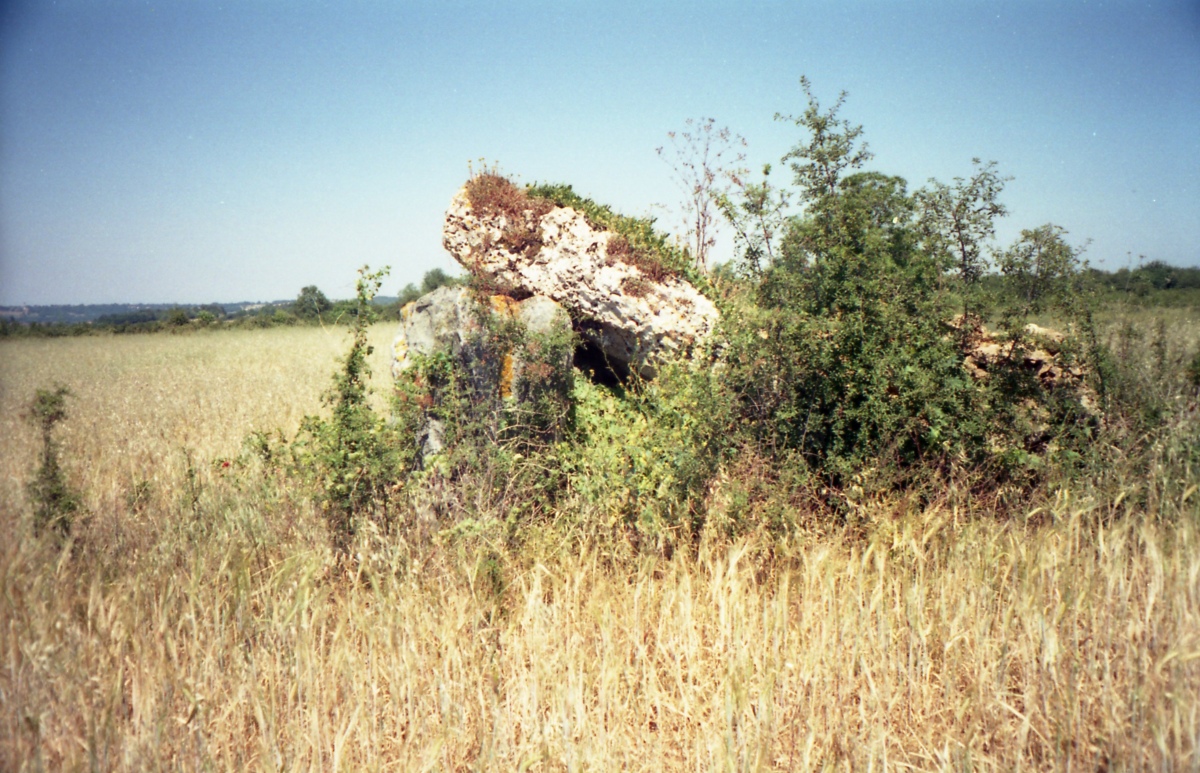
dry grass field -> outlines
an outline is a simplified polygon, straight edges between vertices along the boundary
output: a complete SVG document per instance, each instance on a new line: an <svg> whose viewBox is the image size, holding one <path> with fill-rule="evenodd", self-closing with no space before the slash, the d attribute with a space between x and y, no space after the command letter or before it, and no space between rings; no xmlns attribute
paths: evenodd
<svg viewBox="0 0 1200 773"><path fill-rule="evenodd" d="M919 507L903 500L874 502L867 527L803 535L787 543L704 541L697 550L616 561L589 545L556 548L549 538L515 555L480 541L443 536L427 544L385 543L369 572L338 565L313 504L263 470L223 467L251 430L294 432L303 414L316 412L347 339L345 332L301 329L0 342L0 673L0 769L9 770L1081 770L1198 770L1200 757L1200 473L1178 459L1169 432L1144 476L1115 469L1105 485L1080 482L1051 490L1021 518L981 517L946 500ZM85 509L66 550L33 535L24 486L34 472L39 437L24 413L36 389L60 382L72 391L60 436L69 481L83 493ZM1192 350L1199 331L1194 315L1172 320L1172 352ZM389 326L374 327L376 384L385 384ZM1180 434L1196 428L1195 406L1175 414Z"/></svg>

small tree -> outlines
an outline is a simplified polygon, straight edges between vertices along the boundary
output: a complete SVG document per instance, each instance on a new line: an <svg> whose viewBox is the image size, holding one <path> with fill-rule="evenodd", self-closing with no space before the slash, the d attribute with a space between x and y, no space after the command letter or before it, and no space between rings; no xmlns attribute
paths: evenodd
<svg viewBox="0 0 1200 773"><path fill-rule="evenodd" d="M1065 241L1065 229L1053 224L1047 224L1037 228L1023 230L1018 240L1007 250L999 254L997 262L1001 272L1007 279L1015 313L1022 316L1043 311L1047 305L1060 304L1071 300L1071 282L1079 273L1078 251Z"/></svg>
<svg viewBox="0 0 1200 773"><path fill-rule="evenodd" d="M735 244L740 256L740 270L746 275L757 278L775 263L781 237L787 222L786 213L790 200L789 191L774 187L768 179L772 168L770 164L765 164L762 171L762 181L758 183L749 182L747 177L739 173L732 177L733 192L717 199L720 210L735 231Z"/></svg>
<svg viewBox="0 0 1200 773"><path fill-rule="evenodd" d="M427 294L441 287L455 284L456 279L448 274L443 270L439 268L435 268L425 273L422 280L421 287L421 294Z"/></svg>
<svg viewBox="0 0 1200 773"><path fill-rule="evenodd" d="M808 103L804 112L798 116L776 114L775 119L789 121L808 134L808 140L795 145L782 159L792 170L803 199L812 206L818 206L823 199L836 195L842 174L848 169L860 168L873 157L865 143L858 144L863 131L861 125L853 125L837 116L848 95L843 90L832 107L823 113L807 77L802 76L800 82Z"/></svg>
<svg viewBox="0 0 1200 773"><path fill-rule="evenodd" d="M295 316L301 319L308 320L315 319L329 312L333 307L332 303L319 288L314 285L303 287L292 306L292 311Z"/></svg>
<svg viewBox="0 0 1200 773"><path fill-rule="evenodd" d="M800 454L819 475L839 483L876 475L907 474L923 461L942 466L971 452L981 431L974 388L962 377L961 362L941 327L945 312L937 265L918 248L913 200L903 179L860 169L871 156L861 141L862 128L839 117L845 94L830 108L822 108L805 78L801 83L808 101L802 115L790 119L805 135L783 159L793 172L801 214L788 219L772 263L761 272L755 307L726 318L729 369L722 375L723 385L737 395L736 426L750 433L752 441L769 454Z"/></svg>
<svg viewBox="0 0 1200 773"><path fill-rule="evenodd" d="M917 198L920 211L920 223L926 251L942 260L944 269L956 272L962 297L964 320L962 327L965 336L971 333L966 318L973 310L978 281L987 270L986 245L994 235L996 219L1007 214L1007 208L999 202L999 197L1008 178L998 175L994 161L984 164L976 157L972 162L976 170L968 180L957 176L951 186L932 179L929 187L919 192Z"/></svg>
<svg viewBox="0 0 1200 773"><path fill-rule="evenodd" d="M671 149L661 145L655 152L671 166L675 180L685 194L681 207L686 228L687 240L695 267L702 272L707 270L709 252L716 242L715 237L719 222L720 202L729 194L731 182L737 174L737 165L744 161L745 155L738 149L746 146L746 141L726 128L717 128L713 118L686 119L684 132L668 132Z"/></svg>
<svg viewBox="0 0 1200 773"><path fill-rule="evenodd" d="M164 323L167 327L176 329L184 327L189 324L189 319L187 311L180 307L174 307L168 311L164 319Z"/></svg>
<svg viewBox="0 0 1200 773"><path fill-rule="evenodd" d="M401 289L398 299L398 304L401 308L411 302L415 301L421 297L422 293L415 284L410 282Z"/></svg>

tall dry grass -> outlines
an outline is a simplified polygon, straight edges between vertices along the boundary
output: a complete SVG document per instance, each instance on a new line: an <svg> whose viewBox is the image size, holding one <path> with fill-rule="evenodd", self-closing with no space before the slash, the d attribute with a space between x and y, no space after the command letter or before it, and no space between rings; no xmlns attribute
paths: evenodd
<svg viewBox="0 0 1200 773"><path fill-rule="evenodd" d="M1137 494L1138 480L1116 495L1080 482L1054 492L1024 520L997 522L941 504L876 503L866 532L832 529L787 544L705 542L696 552L612 563L600 549L558 546L550 533L517 554L471 537L411 546L395 538L363 570L338 566L312 506L261 470L228 475L210 463L234 451L248 429L293 428L301 415L315 410L343 341L309 329L237 334L3 343L2 423L6 436L0 551L0 769L466 770L859 769L1195 769L1200 766L1200 500L1195 487L1160 487L1153 501ZM35 440L15 412L42 386L58 379L75 391L62 440L71 480L83 489L89 512L67 550L31 537L20 484L31 472ZM153 481L151 502L136 499L145 479Z"/></svg>
<svg viewBox="0 0 1200 773"><path fill-rule="evenodd" d="M235 453L247 434L254 430L294 432L303 416L321 410L320 398L350 341L345 328L280 328L267 330L210 331L185 334L0 340L0 438L0 508L20 507L24 501L23 483L31 476L40 439L35 426L22 417L37 390L61 383L72 391L67 403L68 417L58 431L67 451L64 460L92 513L122 511L128 494L154 497L153 504L160 509L183 485L189 465L198 473L211 460ZM379 380L387 376L391 325L376 325L370 333L375 352L370 364Z"/></svg>

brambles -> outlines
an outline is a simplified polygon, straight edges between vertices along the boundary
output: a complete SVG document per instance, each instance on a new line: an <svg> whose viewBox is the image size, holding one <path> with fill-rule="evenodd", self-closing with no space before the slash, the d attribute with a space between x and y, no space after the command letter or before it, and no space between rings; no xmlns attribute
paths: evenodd
<svg viewBox="0 0 1200 773"><path fill-rule="evenodd" d="M333 411L329 419L307 417L296 442L301 465L317 481L320 503L337 549L343 554L347 552L364 516L376 515L385 527L390 526L390 494L411 458L411 449L388 423L372 409L368 401L368 381L371 371L367 361L373 350L367 339L371 303L388 269L372 272L365 266L360 270L356 288L357 308L352 328L352 343L332 388L322 399Z"/></svg>
<svg viewBox="0 0 1200 773"><path fill-rule="evenodd" d="M441 331L432 348L407 352L404 369L396 378L395 423L409 427L418 451L417 470L409 478L410 501L416 510L458 533L479 523L503 524L510 538L544 511L562 480L547 457L570 423L571 356L577 341L560 308L545 298L520 303L505 295L459 294L431 301L435 310L439 304L454 304L454 310L438 326Z"/></svg>
<svg viewBox="0 0 1200 773"><path fill-rule="evenodd" d="M845 95L829 110L822 110L805 83L810 105L794 122L811 135L783 157L792 169L805 214L790 221L776 258L749 277L756 286L755 303L728 313L724 326L730 346L728 384L738 400L733 423L770 458L797 451L815 474L840 486L867 473L885 485L921 465L935 470L951 461L976 459L985 436L979 396L962 371L961 359L942 321L949 317L946 296L939 291L937 262L917 249L913 202L901 179L858 170L870 156L858 142L862 130L837 117ZM758 269L760 257L748 262Z"/></svg>
<svg viewBox="0 0 1200 773"><path fill-rule="evenodd" d="M1009 292L999 313L1005 336L996 344L992 378L981 384L964 366L983 331L987 308L980 288L995 220L1007 211L998 199L1006 178L977 160L973 176L910 193L902 178L862 169L871 156L862 140L862 128L839 117L845 94L829 109L822 109L805 78L801 81L809 104L801 115L789 119L806 134L781 160L791 168L801 213L781 222L780 212L789 195L764 186L743 186L740 197L722 202L740 237L743 292L722 319L730 367L724 383L737 397L728 434L754 444L756 454L772 460L798 454L814 478L842 493L859 486L873 491L904 490L931 476L966 474L998 486L1014 475L1023 479L1059 449L1084 446L1095 423L1080 379L1044 383L1025 371L1025 324L1030 313L1074 313L1082 308L1072 295L1078 270L1076 254L1053 225L1027 232L1000 260ZM1083 356L1092 350L1070 340L1056 349L1060 370L1089 369ZM1073 328L1087 336L1086 315Z"/></svg>

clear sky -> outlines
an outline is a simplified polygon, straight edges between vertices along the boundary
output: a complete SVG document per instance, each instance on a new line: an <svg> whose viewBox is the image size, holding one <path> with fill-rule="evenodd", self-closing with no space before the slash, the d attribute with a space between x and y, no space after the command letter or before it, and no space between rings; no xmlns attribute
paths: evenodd
<svg viewBox="0 0 1200 773"><path fill-rule="evenodd" d="M738 2L533 2L220 0L0 0L0 304L271 300L294 297L303 285L316 284L332 297L350 297L358 265L392 265L387 295L434 267L455 267L440 247L441 216L473 159L486 158L523 182L558 181L629 214L668 214L652 207L678 201L669 168L654 152L687 118L711 116L747 138L752 164L777 160L800 136L773 115L802 111L802 73L825 104L848 91L843 116L864 126L877 170L906 177L912 187L970 174L972 156L995 161L1012 180L1002 197L1012 213L1000 226L1001 241L1050 220L1066 228L1094 264L1117 269L1140 255L1181 265L1200 265L1200 3L1195 0L906 0Z"/></svg>

